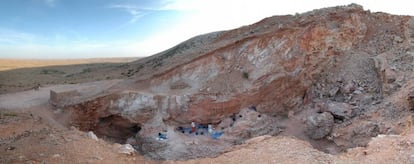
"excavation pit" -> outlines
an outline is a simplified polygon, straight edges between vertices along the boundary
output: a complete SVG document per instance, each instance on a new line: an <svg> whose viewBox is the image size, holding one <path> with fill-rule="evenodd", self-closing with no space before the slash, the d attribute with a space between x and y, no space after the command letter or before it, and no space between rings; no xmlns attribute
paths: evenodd
<svg viewBox="0 0 414 164"><path fill-rule="evenodd" d="M289 117L284 114L276 114L276 118L274 113L262 113L247 107L243 108L237 113L232 113L223 116L221 120L207 121L197 121L197 119L193 119L196 125L195 131L192 128L191 121L185 122L180 122L171 117L164 117L165 114L156 109L141 109L139 115L132 116L117 112L124 110L113 107L117 104L117 97L112 95L69 107L65 110L70 116L70 126L74 126L85 132L92 131L99 137L109 142L114 142L123 144L127 143L133 145L135 149L143 155L153 159L162 160L181 160L205 157L215 157L226 151L230 150L233 146L241 144L252 138L265 135L277 136L278 135L294 137L308 142L315 148L322 151L333 154L337 154L348 148L358 146L362 143L366 143L370 138L379 134L377 125L369 124L365 126L367 129L374 128L368 132L361 129L357 137L365 142L357 143L353 143L351 138L345 139L341 145L337 145L336 140L331 135L336 130L328 131L322 138L312 139L305 132L307 128L302 120L311 115L332 115L331 113L323 112L319 109L303 107L296 114ZM331 116L332 122L332 126L341 124L334 121L334 116ZM209 132L208 125L212 126L213 132Z"/></svg>

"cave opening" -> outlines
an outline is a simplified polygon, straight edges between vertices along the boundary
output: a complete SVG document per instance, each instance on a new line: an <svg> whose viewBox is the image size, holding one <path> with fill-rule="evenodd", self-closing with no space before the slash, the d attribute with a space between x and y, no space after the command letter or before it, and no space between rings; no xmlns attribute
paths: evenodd
<svg viewBox="0 0 414 164"><path fill-rule="evenodd" d="M134 123L127 119L117 115L110 115L110 116L99 118L98 122L92 129L96 134L98 136L104 139L109 141L123 144L126 143L127 139L133 137L141 130L141 126L138 124Z"/></svg>

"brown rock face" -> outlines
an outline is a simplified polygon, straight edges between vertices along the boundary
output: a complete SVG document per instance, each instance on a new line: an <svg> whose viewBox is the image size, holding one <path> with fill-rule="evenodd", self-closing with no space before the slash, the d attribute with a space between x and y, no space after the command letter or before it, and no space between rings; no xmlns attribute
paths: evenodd
<svg viewBox="0 0 414 164"><path fill-rule="evenodd" d="M68 107L65 111L72 113L72 123L86 130L101 129L95 132L99 135L114 135L101 131L104 124L110 120L116 122L111 126L130 129L117 132L124 135L137 134L121 138L136 137L138 149L144 154L157 159L177 159L213 156L226 150L230 145L239 143L251 137L268 134L275 135L284 129L294 128L283 124L297 113L298 120L304 120L308 115L302 113L316 113L317 104L326 103L330 113L322 113L333 118L326 119L330 124L334 122L333 131L338 132L332 135L330 130L323 130L323 134L304 139L319 139L327 136L331 141L341 141L341 146L345 148L367 144L366 138L374 136L381 132L385 133L396 124L389 123L379 124L368 122L365 126L374 130L366 131L352 124L353 120L377 120L389 121L397 107L404 109L408 108L405 98L403 105L393 104L393 95L399 93L403 85L412 77L413 63L413 41L414 18L407 16L398 16L364 11L361 6L353 5L329 8L304 13L296 16L287 15L266 18L257 23L232 30L212 33L198 36L158 54L129 64L129 79L90 100ZM216 130L224 133L220 141L209 138L182 134L178 127L189 128L192 121L202 125L211 124ZM358 141L348 142L351 138L341 132L350 131L355 128ZM169 138L161 142L155 139L161 132L166 133ZM369 112L377 112L377 117L365 117ZM232 120L234 115L242 115L243 120ZM306 129L297 127L300 132L295 134L302 135ZM253 104L254 112L248 110ZM318 129L308 131L315 134ZM331 124L324 129L332 129Z"/></svg>

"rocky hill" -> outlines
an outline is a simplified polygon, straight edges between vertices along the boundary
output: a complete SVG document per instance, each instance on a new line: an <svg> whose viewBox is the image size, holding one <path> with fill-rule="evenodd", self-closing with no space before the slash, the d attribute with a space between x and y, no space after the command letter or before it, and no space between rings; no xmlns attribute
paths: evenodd
<svg viewBox="0 0 414 164"><path fill-rule="evenodd" d="M308 142L314 148L330 154L338 154L355 147L366 146L371 138L383 134L400 134L409 131L412 125L412 98L410 94L414 89L413 72L414 60L414 18L409 16L400 16L383 13L372 13L355 4L321 9L300 14L268 17L254 24L227 31L216 32L195 37L159 54L124 65L126 79L100 93L83 97L78 101L67 103L55 104L55 110L63 110L56 116L70 120L64 123L68 126L74 126L84 131L94 131L98 136L110 141L132 144L142 155L155 159L179 160L206 157L214 157L233 149L235 145L243 144L251 138L266 135L292 137ZM212 125L214 131L212 135L206 131L206 125ZM196 132L191 133L191 121L197 124ZM168 139L160 140L160 135L166 135ZM324 158L331 159L331 155L323 154Z"/></svg>
<svg viewBox="0 0 414 164"><path fill-rule="evenodd" d="M228 31L217 32L195 37L157 55L129 64L129 79L94 99L66 107L64 111L73 112L73 123L83 130L94 130L100 135L125 140L129 137L142 153L156 159L184 159L217 155L235 144L239 144L252 137L263 135L292 135L310 142L319 149L327 152L338 153L348 148L366 145L369 139L380 134L401 133L400 126L395 120L401 120L412 112L404 97L411 88L413 54L412 50L414 19L408 16L398 16L366 11L360 6L353 4L348 6L336 7L317 10L297 15L278 16L270 17L251 25ZM212 140L181 134L177 127L188 127L192 121L204 125L211 124L215 129L224 133L219 141ZM154 139L160 131L171 137L162 143ZM197 144L186 142L196 138ZM114 128L110 129L108 121ZM399 100L395 96L403 96Z"/></svg>

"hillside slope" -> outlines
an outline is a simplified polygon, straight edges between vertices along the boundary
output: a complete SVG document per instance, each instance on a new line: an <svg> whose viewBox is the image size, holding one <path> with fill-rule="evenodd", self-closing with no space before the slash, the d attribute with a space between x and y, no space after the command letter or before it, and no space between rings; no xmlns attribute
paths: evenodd
<svg viewBox="0 0 414 164"><path fill-rule="evenodd" d="M97 94L85 96L74 88L73 92L81 95L69 96L54 104L54 109L63 111L55 116L64 119L67 126L74 126L84 131L92 131L109 141L131 144L146 157L164 160L178 160L217 156L232 149L236 145L244 144L251 138L265 135L294 137L310 144L316 149L331 154L340 154L355 147L366 146L372 138L382 134L398 134L410 131L413 120L412 116L414 83L412 71L414 64L414 18L409 16L399 16L382 13L372 13L355 4L346 6L334 7L316 10L297 15L273 16L251 25L232 30L212 33L195 37L159 54L124 65L126 79ZM206 125L210 125L215 129L213 135L206 131ZM191 122L195 122L198 128L190 134ZM161 141L158 137L166 134L168 139ZM317 151L328 159L332 156Z"/></svg>
<svg viewBox="0 0 414 164"><path fill-rule="evenodd" d="M265 134L295 136L309 142L318 149L335 154L352 147L366 145L370 138L380 134L400 133L400 125L394 120L406 120L411 108L405 97L398 101L392 98L398 95L404 97L412 86L413 55L412 51L414 19L408 16L398 16L381 13L371 13L360 6L353 4L348 6L321 9L293 16L278 16L270 17L251 25L228 31L217 32L195 37L159 54L129 64L129 78L103 95L93 100L67 106L65 110L73 115L74 124L85 130L95 130L100 135L107 136L111 128L103 127L106 122L119 121L119 129L137 126L139 130L126 133L120 131L118 135L134 134L130 140L134 140L142 153L156 159L181 159L214 156L228 149L231 145L243 143L247 139ZM180 133L180 127L188 127L192 121L202 125L211 124L216 130L224 133L220 142L198 138L193 142L206 143L191 145L186 141L195 139ZM165 132L172 139L161 143L154 138L160 132ZM114 139L117 135L110 133Z"/></svg>

